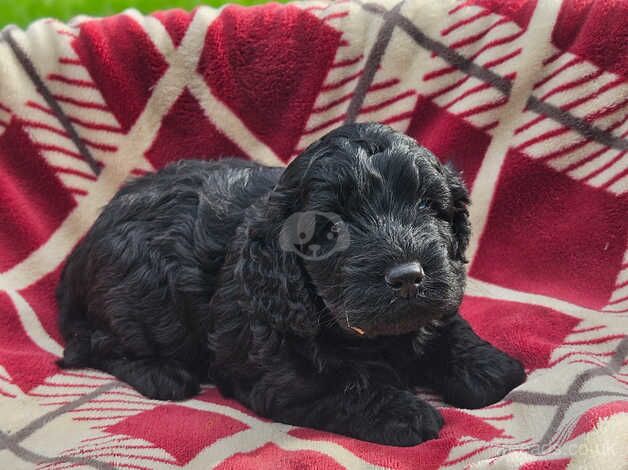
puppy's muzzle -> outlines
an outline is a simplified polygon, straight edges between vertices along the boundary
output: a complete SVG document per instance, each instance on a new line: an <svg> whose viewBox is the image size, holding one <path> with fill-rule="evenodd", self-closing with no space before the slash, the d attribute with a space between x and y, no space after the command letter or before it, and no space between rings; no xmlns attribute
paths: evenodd
<svg viewBox="0 0 628 470"><path fill-rule="evenodd" d="M424 278L424 272L420 263L416 262L409 262L394 266L387 271L385 275L385 281L398 298L409 299L416 297L418 289Z"/></svg>

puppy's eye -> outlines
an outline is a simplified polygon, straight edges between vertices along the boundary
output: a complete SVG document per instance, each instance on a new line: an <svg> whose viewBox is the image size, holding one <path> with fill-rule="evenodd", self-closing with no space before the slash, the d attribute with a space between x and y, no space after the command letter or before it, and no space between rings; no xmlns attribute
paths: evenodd
<svg viewBox="0 0 628 470"><path fill-rule="evenodd" d="M426 209L433 208L433 201L429 199L424 198L419 201L418 206L419 209Z"/></svg>

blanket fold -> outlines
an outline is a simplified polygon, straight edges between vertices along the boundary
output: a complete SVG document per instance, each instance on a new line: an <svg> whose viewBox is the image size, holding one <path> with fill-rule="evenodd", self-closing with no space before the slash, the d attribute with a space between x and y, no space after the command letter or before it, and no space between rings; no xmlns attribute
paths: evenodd
<svg viewBox="0 0 628 470"><path fill-rule="evenodd" d="M437 0L341 0L215 9L171 10L144 16L132 9L108 18L79 17L68 23L41 19L24 30L9 26L0 32L0 468L122 468L518 468L522 469L621 468L628 459L628 230L628 29L626 0ZM500 402L476 411L451 408L427 390L416 391L442 410L446 423L438 439L410 448L392 448L319 431L268 422L207 386L198 398L176 403L150 401L108 375L94 370L60 370L55 364L64 344L57 328L54 294L62 263L124 181L185 157L211 159L235 155L272 165L285 165L309 144L338 125L357 121L378 121L403 131L461 170L471 191L473 234L469 250L469 283L461 311L479 334L524 363L529 379Z"/></svg>

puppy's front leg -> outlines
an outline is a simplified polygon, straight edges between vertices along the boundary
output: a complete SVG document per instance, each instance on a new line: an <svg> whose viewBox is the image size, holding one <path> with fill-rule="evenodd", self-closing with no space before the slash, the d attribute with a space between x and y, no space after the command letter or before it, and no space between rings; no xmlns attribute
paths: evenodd
<svg viewBox="0 0 628 470"><path fill-rule="evenodd" d="M430 386L441 394L446 402L461 408L480 408L499 401L511 390L525 381L525 373L521 363L477 336L466 320L457 315L439 329L436 336L425 346L424 354L414 368L418 384Z"/></svg>
<svg viewBox="0 0 628 470"><path fill-rule="evenodd" d="M255 385L249 396L250 406L260 414L283 423L319 429L381 444L399 446L412 446L436 437L443 423L443 419L436 409L409 391L382 384L364 383L365 377L359 378L340 373L325 377L317 375L306 378L294 370L284 370L271 372Z"/></svg>

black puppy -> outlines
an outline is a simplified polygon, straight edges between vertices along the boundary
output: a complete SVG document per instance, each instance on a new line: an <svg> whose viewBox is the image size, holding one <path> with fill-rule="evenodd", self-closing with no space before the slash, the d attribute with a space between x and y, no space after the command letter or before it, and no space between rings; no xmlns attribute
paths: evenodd
<svg viewBox="0 0 628 470"><path fill-rule="evenodd" d="M443 421L438 411L412 393L415 385L429 386L443 395L446 402L462 408L477 408L496 402L526 378L520 363L478 338L458 312L465 284L464 255L469 236L468 194L458 175L413 140L379 124L346 125L318 140L284 170L232 159L215 162L182 161L129 183L115 196L68 260L57 294L61 312L60 326L67 343L61 364L66 367L94 366L113 374L151 398L179 400L199 392L199 382L213 381L224 395L233 397L262 415L289 424L308 426L385 444L408 446L436 437Z"/></svg>

